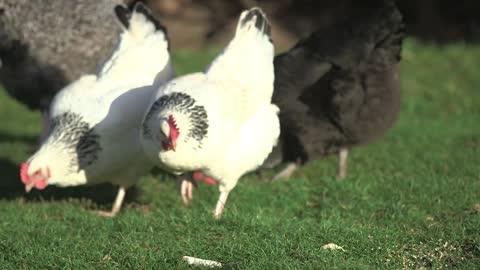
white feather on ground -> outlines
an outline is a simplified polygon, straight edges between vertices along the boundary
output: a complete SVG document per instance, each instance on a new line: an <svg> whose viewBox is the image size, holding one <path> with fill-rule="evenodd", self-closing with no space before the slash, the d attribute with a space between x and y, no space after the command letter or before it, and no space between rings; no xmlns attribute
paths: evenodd
<svg viewBox="0 0 480 270"><path fill-rule="evenodd" d="M189 265L200 266L204 266L212 268L215 267L222 267L222 264L219 262L211 260L202 259L189 256L184 256L181 258L189 264Z"/></svg>

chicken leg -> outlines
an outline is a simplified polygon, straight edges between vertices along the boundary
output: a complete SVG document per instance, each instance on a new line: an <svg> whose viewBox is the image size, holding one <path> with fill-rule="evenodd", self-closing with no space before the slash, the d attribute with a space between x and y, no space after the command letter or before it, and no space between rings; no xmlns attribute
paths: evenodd
<svg viewBox="0 0 480 270"><path fill-rule="evenodd" d="M183 179L181 182L181 194L183 202L185 206L189 204L193 197L193 182L187 179Z"/></svg>
<svg viewBox="0 0 480 270"><path fill-rule="evenodd" d="M122 186L120 186L115 200L111 211L94 211L95 214L99 216L106 217L115 217L118 213L120 210L124 200L126 192L126 188Z"/></svg>
<svg viewBox="0 0 480 270"><path fill-rule="evenodd" d="M217 181L212 178L205 175L201 172L198 171L191 174L191 180L187 179L183 179L181 183L181 192L182 198L184 205L188 205L188 203L192 200L193 196L193 187L196 186L199 181L201 181L210 185L218 185Z"/></svg>
<svg viewBox="0 0 480 270"><path fill-rule="evenodd" d="M228 198L229 192L227 192L223 191L225 192L221 192L218 200L216 206L214 213L214 217L218 220L221 219L224 208L225 205Z"/></svg>
<svg viewBox="0 0 480 270"><path fill-rule="evenodd" d="M342 180L346 177L347 171L347 162L348 152L348 148L344 147L342 147L339 152L339 163L338 180Z"/></svg>
<svg viewBox="0 0 480 270"><path fill-rule="evenodd" d="M291 163L287 163L287 164L284 169L283 169L271 179L274 181L284 180L288 178L298 169L298 165L296 163L290 162Z"/></svg>

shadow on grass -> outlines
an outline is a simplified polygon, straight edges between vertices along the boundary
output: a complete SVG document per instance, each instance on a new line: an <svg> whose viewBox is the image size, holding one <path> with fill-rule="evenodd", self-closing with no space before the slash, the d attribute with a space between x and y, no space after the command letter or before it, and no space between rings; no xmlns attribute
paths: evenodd
<svg viewBox="0 0 480 270"><path fill-rule="evenodd" d="M71 199L71 198L78 199L87 199L92 201L103 208L103 206L112 204L118 191L118 187L111 184L101 184L89 186L68 187L62 188L53 186L49 186L43 190L33 190L27 194L21 181L19 175L19 169L20 165L13 162L7 159L0 158L0 170L1 174L0 189L0 199L12 200L20 197L24 198L28 201L51 201ZM136 202L139 194L139 189L134 186L128 190L124 203Z"/></svg>

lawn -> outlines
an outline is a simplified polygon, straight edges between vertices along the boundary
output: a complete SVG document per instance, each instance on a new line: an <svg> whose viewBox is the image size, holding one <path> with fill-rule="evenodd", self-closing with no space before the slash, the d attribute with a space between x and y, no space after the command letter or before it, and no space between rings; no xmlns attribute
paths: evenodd
<svg viewBox="0 0 480 270"><path fill-rule="evenodd" d="M437 47L409 40L405 46L401 68L403 87L403 103L401 115L395 127L382 139L370 145L356 148L350 153L348 177L341 183L336 180L336 156L312 162L290 180L272 184L261 179L273 173L268 171L262 177L251 175L243 178L232 193L221 221L214 220L211 213L218 194L217 187L202 185L195 190L193 205L182 207L177 184L170 176L153 174L142 178L119 216L113 219L96 217L89 212L95 209L109 209L115 193L112 187L52 189L25 195L22 191L18 174L19 163L27 158L34 149L40 129L40 116L38 112L31 112L8 97L4 91L0 90L0 210L0 269L190 269L180 258L185 255L220 261L228 269L438 269L446 268L480 269L480 47L461 45ZM215 55L211 53L176 52L173 59L178 71L184 73L200 69ZM324 250L321 246L333 242L346 250Z"/></svg>

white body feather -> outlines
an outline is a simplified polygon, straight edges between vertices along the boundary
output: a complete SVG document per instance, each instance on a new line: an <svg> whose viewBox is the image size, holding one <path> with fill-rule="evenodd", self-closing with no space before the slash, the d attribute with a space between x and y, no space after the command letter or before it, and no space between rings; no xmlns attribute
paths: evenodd
<svg viewBox="0 0 480 270"><path fill-rule="evenodd" d="M139 129L144 113L144 109L149 103L153 94L151 86L157 77L156 85L160 84L173 77L174 73L169 59L168 44L165 33L155 29L154 25L141 13L133 13L129 28L124 30L120 37L118 45L110 58L103 66L97 75L87 75L74 82L58 93L51 105L50 115L52 119L66 113L74 113L80 116L99 137L100 150L97 159L90 165L84 168L79 168L73 172L68 167L67 160L71 160L74 153L65 150L62 143L49 136L40 149L29 161L29 171L33 172L40 167L49 166L51 170L51 177L47 184L62 186L71 186L104 182L110 182L127 187L134 183L140 175L146 173L152 166L145 157L141 148L138 135Z"/></svg>
<svg viewBox="0 0 480 270"><path fill-rule="evenodd" d="M173 111L163 110L151 120L146 121L143 125L149 125L149 129L153 131L159 131L158 120L173 112L180 131L176 151L162 151L158 140L143 137L144 148L152 160L163 168L175 173L180 173L200 170L220 182L220 191L231 191L241 176L261 165L276 143L280 132L277 107L271 103L274 75L273 66L274 48L268 36L255 27L255 19L243 24L239 23L235 37L219 56L215 59L205 73L197 73L177 78L162 86L157 91L155 99L174 93L181 92L187 94L195 100L195 105L204 107L208 116L208 131L200 147L196 141L186 137L186 131L190 129L191 124L184 114ZM246 16L243 12L240 22Z"/></svg>

